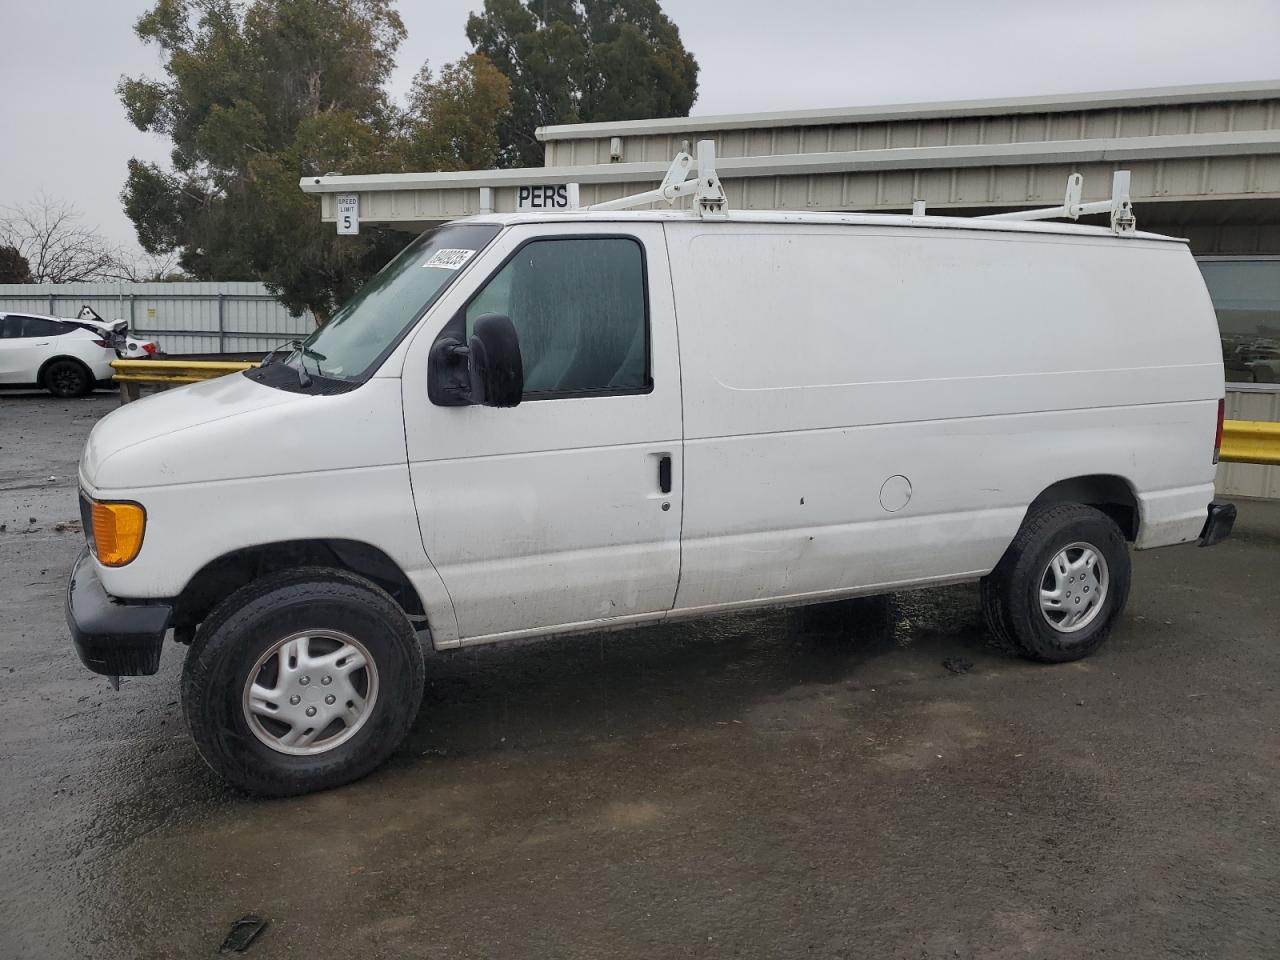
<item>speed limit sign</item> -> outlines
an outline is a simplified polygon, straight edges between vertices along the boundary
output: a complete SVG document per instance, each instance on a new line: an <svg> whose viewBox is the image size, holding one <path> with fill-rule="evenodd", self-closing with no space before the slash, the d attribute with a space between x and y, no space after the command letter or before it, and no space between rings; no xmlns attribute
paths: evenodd
<svg viewBox="0 0 1280 960"><path fill-rule="evenodd" d="M359 233L359 198L357 194L339 194L336 198L336 212L337 234L342 235L354 235Z"/></svg>

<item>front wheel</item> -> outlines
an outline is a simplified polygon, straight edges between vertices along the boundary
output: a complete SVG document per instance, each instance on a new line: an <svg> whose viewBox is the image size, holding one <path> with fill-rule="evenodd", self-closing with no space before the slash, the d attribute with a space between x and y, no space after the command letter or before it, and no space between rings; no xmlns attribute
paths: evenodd
<svg viewBox="0 0 1280 960"><path fill-rule="evenodd" d="M189 729L204 760L225 778L246 791L269 796L287 796L330 788L361 778L385 761L407 734L417 714L423 692L424 660L416 635L396 601L371 582L344 571L306 568L271 576L244 587L219 604L198 631L184 666L181 695Z"/></svg>
<svg viewBox="0 0 1280 960"><path fill-rule="evenodd" d="M1059 503L1031 511L998 566L980 583L983 612L995 639L1008 650L1042 662L1066 662L1087 656L1102 644L1125 605L1130 585L1130 564L1126 542L1117 524L1100 510L1080 504Z"/></svg>

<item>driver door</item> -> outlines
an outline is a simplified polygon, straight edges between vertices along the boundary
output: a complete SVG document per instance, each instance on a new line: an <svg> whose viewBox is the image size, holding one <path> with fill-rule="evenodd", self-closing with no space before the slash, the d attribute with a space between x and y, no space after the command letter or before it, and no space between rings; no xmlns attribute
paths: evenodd
<svg viewBox="0 0 1280 960"><path fill-rule="evenodd" d="M485 279L442 304L444 320L415 338L403 375L406 435L414 497L424 546L451 597L462 642L661 617L673 604L680 564L682 427L674 310L661 224L566 224L516 225L495 242ZM510 316L520 338L525 387L518 407L435 406L428 400L429 348L442 335L466 340L477 317L490 312Z"/></svg>

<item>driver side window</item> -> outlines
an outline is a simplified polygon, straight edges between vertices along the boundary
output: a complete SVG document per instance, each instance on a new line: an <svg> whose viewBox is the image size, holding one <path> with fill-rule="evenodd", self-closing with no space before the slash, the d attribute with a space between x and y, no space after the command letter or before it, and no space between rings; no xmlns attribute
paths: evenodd
<svg viewBox="0 0 1280 960"><path fill-rule="evenodd" d="M524 244L472 300L466 309L466 336L471 336L476 318L492 312L509 316L519 337L524 373L524 398L533 399L567 395L645 392L652 384L649 376L647 304L643 252L637 240L620 237L543 239Z"/></svg>

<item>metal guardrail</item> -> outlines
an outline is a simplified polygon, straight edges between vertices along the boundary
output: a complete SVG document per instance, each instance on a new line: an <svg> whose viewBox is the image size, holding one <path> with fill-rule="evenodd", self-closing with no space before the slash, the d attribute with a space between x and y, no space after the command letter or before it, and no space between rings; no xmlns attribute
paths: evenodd
<svg viewBox="0 0 1280 960"><path fill-rule="evenodd" d="M120 385L122 404L139 398L141 385L147 384L156 389L164 389L211 379L260 366L256 361L198 361L176 360L134 360L116 359L110 364L115 370L113 380Z"/></svg>
<svg viewBox="0 0 1280 960"><path fill-rule="evenodd" d="M1219 460L1224 462L1280 465L1280 422L1225 420L1223 426L1223 433Z"/></svg>

